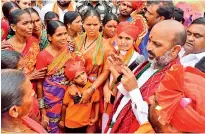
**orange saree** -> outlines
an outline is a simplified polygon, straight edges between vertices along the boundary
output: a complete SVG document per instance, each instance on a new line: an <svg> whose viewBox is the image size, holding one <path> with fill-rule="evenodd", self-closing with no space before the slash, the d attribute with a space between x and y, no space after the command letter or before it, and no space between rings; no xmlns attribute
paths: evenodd
<svg viewBox="0 0 205 134"><path fill-rule="evenodd" d="M83 52L83 45L85 41L86 37L86 34L84 33L76 38L75 45L75 50L78 51L82 52L85 60L86 62L86 69L88 76L89 81L92 83L96 80L101 73L109 69L106 63L106 59L108 55L113 49L110 45L103 41L102 35L100 32L99 34L96 45L88 49L87 51ZM100 94L101 97L100 102L100 118L98 119L101 119L101 115L103 112L104 107L103 96L103 88L102 90L104 83L103 85L102 83L100 87L98 87ZM100 125L98 126L101 126L101 123L99 123Z"/></svg>

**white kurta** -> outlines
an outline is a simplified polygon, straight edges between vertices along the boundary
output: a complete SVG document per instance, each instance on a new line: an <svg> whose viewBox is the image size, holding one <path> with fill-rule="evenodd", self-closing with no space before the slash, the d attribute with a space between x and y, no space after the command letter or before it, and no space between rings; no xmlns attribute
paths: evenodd
<svg viewBox="0 0 205 134"><path fill-rule="evenodd" d="M141 125L147 122L148 120L148 106L146 102L145 103L141 95L140 88L157 70L158 69L154 69L154 65L152 63L151 65L141 76L137 81L138 83L138 88L135 89L129 92L124 88L122 84L119 84L118 87L117 87L120 92L124 95L120 102L120 103L115 113L112 118L112 122L115 122L118 116L127 103L131 100L132 102L132 109L140 125ZM112 129L113 128L109 128L108 133L110 133Z"/></svg>

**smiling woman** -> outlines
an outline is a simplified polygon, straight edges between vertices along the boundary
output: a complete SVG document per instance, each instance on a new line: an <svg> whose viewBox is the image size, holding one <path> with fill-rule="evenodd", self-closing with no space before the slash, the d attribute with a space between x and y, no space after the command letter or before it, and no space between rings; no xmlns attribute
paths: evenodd
<svg viewBox="0 0 205 134"><path fill-rule="evenodd" d="M48 117L49 119L49 129L51 133L58 133L59 131L58 125L61 115L62 101L66 90L69 83L70 83L68 79L65 77L64 72L65 65L68 60L72 57L70 51L68 50L67 43L67 32L66 28L62 22L60 21L50 21L47 26L48 39L50 43L50 45L40 52L40 53L37 58L37 63L36 65L37 69L47 68L47 73L45 79L39 80L37 86L37 95L39 100L45 104L45 108L44 105L40 106L41 110L42 117L43 119Z"/></svg>
<svg viewBox="0 0 205 134"><path fill-rule="evenodd" d="M47 39L47 33L43 26L42 21L41 23L41 19L38 13L35 9L31 8L25 8L27 9L23 9L31 15L31 17L33 24L33 30L32 35L36 37L38 39L39 39L40 50L42 50L46 47L47 47L49 43Z"/></svg>

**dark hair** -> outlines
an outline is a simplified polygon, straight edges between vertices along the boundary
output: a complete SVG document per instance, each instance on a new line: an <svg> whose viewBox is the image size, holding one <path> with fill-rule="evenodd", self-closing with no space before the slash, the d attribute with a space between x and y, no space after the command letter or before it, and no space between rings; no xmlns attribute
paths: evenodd
<svg viewBox="0 0 205 134"><path fill-rule="evenodd" d="M164 20L171 19L173 17L174 7L175 6L162 5L164 6L160 6L157 10L156 12L160 15L158 16L162 16L166 19Z"/></svg>
<svg viewBox="0 0 205 134"><path fill-rule="evenodd" d="M23 10L25 11L31 15L33 13L35 13L40 17L38 12L33 8L27 8Z"/></svg>
<svg viewBox="0 0 205 134"><path fill-rule="evenodd" d="M24 14L28 12L25 11L20 9L17 9L13 11L10 13L8 20L10 25L11 24L17 24L19 20L19 17Z"/></svg>
<svg viewBox="0 0 205 134"><path fill-rule="evenodd" d="M173 6L174 8L174 4L172 0L162 1L158 1L160 0L156 1L158 0L154 1L147 1L147 5L149 5L153 4L158 5L162 3L164 5L169 6Z"/></svg>
<svg viewBox="0 0 205 134"><path fill-rule="evenodd" d="M67 24L70 24L79 16L81 15L77 13L79 12L73 11L69 11L65 13L64 18L64 23L67 27Z"/></svg>
<svg viewBox="0 0 205 134"><path fill-rule="evenodd" d="M159 5L159 7L156 12L160 15L158 16L162 16L166 19L164 20L171 19L173 17L174 7L174 5L172 1L150 1L149 4L152 4ZM161 2L163 5L160 5Z"/></svg>
<svg viewBox="0 0 205 134"><path fill-rule="evenodd" d="M101 20L101 18L99 12L93 8L91 8L91 9L86 11L83 17L83 21L85 21L86 18L90 16L96 16L99 20L100 22Z"/></svg>
<svg viewBox="0 0 205 134"><path fill-rule="evenodd" d="M46 13L44 17L44 21L46 25L54 18L59 18L58 14L52 11L50 11Z"/></svg>
<svg viewBox="0 0 205 134"><path fill-rule="evenodd" d="M194 24L200 24L205 25L205 17L201 17L196 19L191 23L191 25Z"/></svg>
<svg viewBox="0 0 205 134"><path fill-rule="evenodd" d="M19 52L11 50L2 50L1 53L1 69L17 69L17 66L19 62L22 57L22 56Z"/></svg>
<svg viewBox="0 0 205 134"><path fill-rule="evenodd" d="M111 13L108 14L107 13L102 21L103 26L105 26L109 21L113 20L117 21L118 25L119 24L119 20L115 14Z"/></svg>
<svg viewBox="0 0 205 134"><path fill-rule="evenodd" d="M15 105L20 106L22 104L22 100L24 93L22 86L24 83L26 79L26 75L21 71L8 69L3 69L1 73L1 113L3 113L8 112L11 107Z"/></svg>
<svg viewBox="0 0 205 134"><path fill-rule="evenodd" d="M184 22L184 17L183 19L184 13L184 11L182 9L175 7L174 6L174 10L173 15L174 19L180 22L181 20L183 25Z"/></svg>
<svg viewBox="0 0 205 134"><path fill-rule="evenodd" d="M60 26L65 26L61 21L57 20L52 20L54 21L50 21L47 25L47 34L49 34L51 36L55 33L56 29Z"/></svg>
<svg viewBox="0 0 205 134"><path fill-rule="evenodd" d="M2 11L5 17L8 19L9 16L12 9L15 8L19 8L20 10L20 7L14 2L7 2L5 3L4 3L2 7Z"/></svg>
<svg viewBox="0 0 205 134"><path fill-rule="evenodd" d="M197 64L196 62L195 68L196 68L205 73L205 55Z"/></svg>

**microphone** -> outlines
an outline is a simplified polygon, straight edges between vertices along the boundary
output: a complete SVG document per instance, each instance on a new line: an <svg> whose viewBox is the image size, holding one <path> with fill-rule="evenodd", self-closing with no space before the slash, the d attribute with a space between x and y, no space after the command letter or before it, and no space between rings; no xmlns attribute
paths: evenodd
<svg viewBox="0 0 205 134"><path fill-rule="evenodd" d="M145 61L145 60L144 56L140 55L136 58L136 60L131 63L128 67L132 72L137 66L138 66ZM115 83L116 84L121 81L121 79L123 75L124 74L120 74L117 79Z"/></svg>

